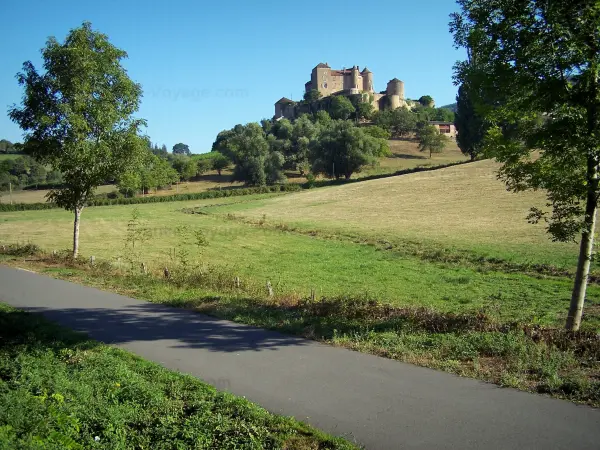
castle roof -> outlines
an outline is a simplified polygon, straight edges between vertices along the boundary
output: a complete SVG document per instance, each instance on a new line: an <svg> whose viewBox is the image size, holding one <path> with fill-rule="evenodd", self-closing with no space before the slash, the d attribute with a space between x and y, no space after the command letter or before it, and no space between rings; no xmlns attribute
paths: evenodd
<svg viewBox="0 0 600 450"><path fill-rule="evenodd" d="M396 78L393 78L393 79L389 81L389 83L394 82L400 82L402 81Z"/></svg>
<svg viewBox="0 0 600 450"><path fill-rule="evenodd" d="M276 102L276 104L284 104L295 103L294 101L289 99L285 97L282 97L281 99Z"/></svg>
<svg viewBox="0 0 600 450"><path fill-rule="evenodd" d="M318 68L330 68L330 67L327 63L323 64L325 63L320 63L315 67Z"/></svg>
<svg viewBox="0 0 600 450"><path fill-rule="evenodd" d="M366 66L361 73L372 73Z"/></svg>

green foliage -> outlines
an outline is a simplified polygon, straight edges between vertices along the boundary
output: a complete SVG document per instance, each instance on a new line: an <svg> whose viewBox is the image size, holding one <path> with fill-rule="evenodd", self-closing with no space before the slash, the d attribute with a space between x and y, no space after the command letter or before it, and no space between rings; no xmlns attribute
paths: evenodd
<svg viewBox="0 0 600 450"><path fill-rule="evenodd" d="M49 164L63 174L63 187L50 192L49 199L62 207L75 213L75 231L73 254L77 256L79 215L88 200L93 198L95 189L109 179L117 177L136 165L144 147L143 141L137 133L145 121L131 117L138 109L142 91L139 85L130 80L121 64L127 53L111 45L106 35L93 31L90 23L84 23L81 27L71 30L62 44L51 36L42 52L45 72L41 75L30 61L23 64L23 71L16 76L25 93L21 107L13 106L9 112L9 117L25 131L24 150L42 164Z"/></svg>
<svg viewBox="0 0 600 450"><path fill-rule="evenodd" d="M371 119L374 111L373 105L369 103L364 102L360 102L356 107L356 111L355 113L358 120L367 120Z"/></svg>
<svg viewBox="0 0 600 450"><path fill-rule="evenodd" d="M330 115L327 111L323 110L319 110L314 114L314 118L315 124L321 125L321 126L330 124L332 121L332 119Z"/></svg>
<svg viewBox="0 0 600 450"><path fill-rule="evenodd" d="M448 141L448 139L445 135L441 134L435 126L429 125L424 125L417 130L417 138L419 142L419 150L423 152L428 150L429 154L429 158L431 158L432 153L441 153Z"/></svg>
<svg viewBox="0 0 600 450"><path fill-rule="evenodd" d="M381 111L374 115L374 123L378 126L389 132L393 137L400 137L408 135L410 133L415 131L417 126L418 116L411 111L405 108L398 108L394 110L387 110Z"/></svg>
<svg viewBox="0 0 600 450"><path fill-rule="evenodd" d="M213 169L213 166L214 160L208 159L204 158L206 159L200 159L196 161L196 175L201 175Z"/></svg>
<svg viewBox="0 0 600 450"><path fill-rule="evenodd" d="M161 449L188 448L232 448L254 449L295 448L294 443L300 435L307 448L353 448L347 442L323 434L292 419L273 415L244 399L219 391L196 378L171 371L122 350L89 340L83 335L58 326L37 315L21 312L0 304L0 371L2 375L2 388L0 392L0 446L7 449L43 448L48 449L134 448ZM138 278L140 283L151 283L148 278Z"/></svg>
<svg viewBox="0 0 600 450"><path fill-rule="evenodd" d="M391 133L387 130L379 126L373 125L375 126L370 126L363 128L363 131L373 137L382 139L387 140L389 140L391 136Z"/></svg>
<svg viewBox="0 0 600 450"><path fill-rule="evenodd" d="M220 176L222 174L222 170L226 169L231 165L231 161L224 155L218 152L214 152L214 155L211 160L212 160L212 169L217 171Z"/></svg>
<svg viewBox="0 0 600 450"><path fill-rule="evenodd" d="M374 164L381 151L381 140L371 136L349 121L337 120L322 131L319 139L313 142L310 158L314 173L323 173L330 177L338 179L343 176L345 179L349 179L353 173L358 172L365 166L369 164Z"/></svg>
<svg viewBox="0 0 600 450"><path fill-rule="evenodd" d="M0 154L5 154L18 153L22 152L22 144L18 143L13 143L5 139L1 139L0 142Z"/></svg>
<svg viewBox="0 0 600 450"><path fill-rule="evenodd" d="M29 156L24 155L9 159L0 160L0 191L8 191L11 184L13 190L23 189L32 186L44 185L48 183L58 183L62 181L62 177L58 171L47 171L45 166L37 162Z"/></svg>
<svg viewBox="0 0 600 450"><path fill-rule="evenodd" d="M191 152L188 145L182 143L178 143L174 145L172 149L172 153L175 155L184 155L188 156L192 153Z"/></svg>
<svg viewBox="0 0 600 450"><path fill-rule="evenodd" d="M315 89L312 89L304 93L304 101L308 102L309 103L314 102L318 100L322 97L322 95L319 91Z"/></svg>
<svg viewBox="0 0 600 450"><path fill-rule="evenodd" d="M152 190L156 190L160 188L166 188L179 181L179 174L171 165L168 161L156 155L148 149L144 153L138 166L126 172L119 177L117 184L121 193L129 197L133 197L139 192L148 193Z"/></svg>
<svg viewBox="0 0 600 450"><path fill-rule="evenodd" d="M424 95L419 98L418 101L422 106L427 107L433 107L434 105L434 98L429 95Z"/></svg>
<svg viewBox="0 0 600 450"><path fill-rule="evenodd" d="M176 170L179 175L180 180L188 181L196 175L198 170L198 164L197 160L193 159L188 156L181 154L173 154L170 158L172 167Z"/></svg>
<svg viewBox="0 0 600 450"><path fill-rule="evenodd" d="M331 103L329 109L329 115L334 119L348 120L355 112L355 107L349 99L344 96L336 96L331 99Z"/></svg>
<svg viewBox="0 0 600 450"><path fill-rule="evenodd" d="M463 154L470 156L471 160L475 159L483 152L483 143L487 128L483 119L475 110L473 103L469 97L468 86L463 84L459 87L457 99L455 118L455 124L457 131L457 143Z"/></svg>
<svg viewBox="0 0 600 450"><path fill-rule="evenodd" d="M579 327L586 293L587 280L593 252L593 240L600 188L600 149L598 143L600 132L600 54L598 50L600 10L595 2L547 2L539 0L524 3L517 0L500 0L492 2L459 0L462 11L453 15L451 25L456 45L467 49L469 59L455 65L456 82L468 86L468 92L477 112L491 125L488 134L488 154L502 163L499 174L511 191L531 189L546 191L551 213L534 207L529 218L531 222L546 221L548 231L554 240L569 241L581 236L580 254L566 327L575 331ZM532 152L538 150L539 154L533 158Z"/></svg>

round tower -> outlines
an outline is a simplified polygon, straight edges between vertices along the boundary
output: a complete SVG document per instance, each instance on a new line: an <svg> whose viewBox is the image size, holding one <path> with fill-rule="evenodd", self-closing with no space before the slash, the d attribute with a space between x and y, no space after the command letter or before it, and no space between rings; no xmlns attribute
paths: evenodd
<svg viewBox="0 0 600 450"><path fill-rule="evenodd" d="M351 70L351 88L350 90L351 94L358 94L360 89L359 84L359 73L358 66L354 66Z"/></svg>
<svg viewBox="0 0 600 450"><path fill-rule="evenodd" d="M388 82L386 92L389 98L390 108L395 110L401 106L404 99L404 83L396 78L394 78Z"/></svg>
<svg viewBox="0 0 600 450"><path fill-rule="evenodd" d="M361 73L361 74L363 78L363 91L372 92L374 92L373 83L373 76L372 72L368 70L369 69L365 67Z"/></svg>

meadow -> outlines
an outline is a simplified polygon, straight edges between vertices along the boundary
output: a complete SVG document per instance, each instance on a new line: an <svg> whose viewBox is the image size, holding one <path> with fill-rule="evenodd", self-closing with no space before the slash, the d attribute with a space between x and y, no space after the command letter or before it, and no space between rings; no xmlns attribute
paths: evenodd
<svg viewBox="0 0 600 450"><path fill-rule="evenodd" d="M183 202L86 208L83 212L81 230L81 253L123 264L128 259L127 225L135 209L148 235L138 244L139 259L155 270L178 263L173 255L182 249L184 231L202 230L209 246L200 248L188 244L189 259L195 263L223 267L236 276L259 283L271 282L277 292L306 295L314 288L320 296L361 295L397 305L430 306L446 311L472 311L493 305L501 318L526 319L551 324L561 324L569 302L571 285L570 277L517 269L532 264L556 266L560 270L573 269L577 245L551 243L542 226L529 225L524 217L532 202L543 201L541 194L509 194L493 175L493 162L484 161L435 171L287 194L270 194ZM0 214L0 234L2 242L34 243L49 251L69 248L71 244L72 214L56 209L7 213ZM600 287L591 285L588 303L594 305L600 303ZM597 316L586 317L587 323L596 323Z"/></svg>
<svg viewBox="0 0 600 450"><path fill-rule="evenodd" d="M194 309L224 318L301 335L326 342L536 392L541 392L594 405L600 405L599 362L600 347L595 336L600 326L600 286L595 280L589 287L580 338L573 340L561 331L568 309L577 245L551 243L542 225L529 225L525 219L529 207L545 203L542 193L509 193L494 176L495 163L483 161L438 170L290 193L277 193L177 202L85 208L81 219L81 261L75 264L50 251L70 248L73 215L60 209L0 213L0 244L37 244L46 251L45 256L13 249L1 258L7 263L154 302ZM140 263L147 265L150 275L140 275ZM196 245L196 231L208 245ZM94 254L97 264L91 268L86 262ZM267 296L266 282L272 284L273 296ZM170 279L163 278L164 267L170 268ZM234 286L236 276L241 280L239 289Z"/></svg>

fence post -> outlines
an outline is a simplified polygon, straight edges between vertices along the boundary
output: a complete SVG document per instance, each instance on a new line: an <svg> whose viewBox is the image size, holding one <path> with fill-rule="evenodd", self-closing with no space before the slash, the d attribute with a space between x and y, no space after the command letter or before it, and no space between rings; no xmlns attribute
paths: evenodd
<svg viewBox="0 0 600 450"><path fill-rule="evenodd" d="M235 288L240 288L240 279L237 275L234 279L234 284Z"/></svg>
<svg viewBox="0 0 600 450"><path fill-rule="evenodd" d="M274 293L273 294L273 289L270 281L267 281L266 286L268 294L269 297L273 297Z"/></svg>
<svg viewBox="0 0 600 450"><path fill-rule="evenodd" d="M90 265L93 266L94 266L95 262L95 256L91 255L93 256L90 256Z"/></svg>

